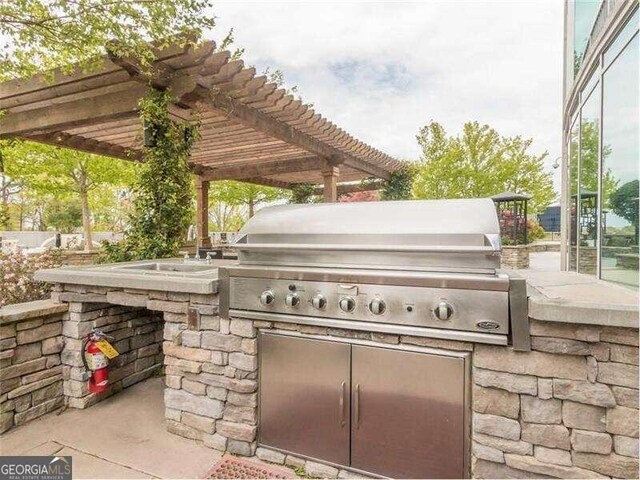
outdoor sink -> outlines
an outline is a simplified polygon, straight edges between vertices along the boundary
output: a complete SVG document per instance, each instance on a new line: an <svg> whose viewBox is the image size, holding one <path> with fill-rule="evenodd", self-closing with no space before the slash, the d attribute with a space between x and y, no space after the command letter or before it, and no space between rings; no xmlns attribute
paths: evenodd
<svg viewBox="0 0 640 480"><path fill-rule="evenodd" d="M214 266L207 264L208 265L190 264L167 263L153 262L155 263L150 263L134 265L120 266L115 268L126 270L138 270L164 272L201 272L211 270L215 268Z"/></svg>
<svg viewBox="0 0 640 480"><path fill-rule="evenodd" d="M51 283L72 283L123 288L144 288L153 290L205 294L216 293L218 282L218 269L222 266L237 264L236 260L228 260L212 259L210 263L206 261L192 261L186 262L180 258L166 258L168 259L148 260L122 263L80 266L71 266L39 271L35 275Z"/></svg>

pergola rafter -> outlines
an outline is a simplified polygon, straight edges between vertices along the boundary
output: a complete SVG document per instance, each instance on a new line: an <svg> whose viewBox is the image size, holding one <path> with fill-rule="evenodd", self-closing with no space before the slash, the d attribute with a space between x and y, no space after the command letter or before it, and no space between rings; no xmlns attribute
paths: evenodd
<svg viewBox="0 0 640 480"><path fill-rule="evenodd" d="M230 51L215 52L215 42L206 42L195 48L170 47L156 52L156 62L144 69L135 59L106 56L96 71L68 74L54 72L52 83L41 77L14 80L0 84L0 110L6 111L0 122L0 137L16 137L129 160L142 160L141 123L139 119L139 101L149 87L168 89L174 98L169 112L177 119L200 121L200 136L191 153L190 164L198 179L201 194L207 190L208 182L223 179L233 179L289 189L300 183L323 184L327 201L336 201L339 180L353 182L369 177L387 179L402 163L356 139L323 117L312 108L262 76L257 76L254 68L245 66L241 60L231 60ZM200 225L201 235L206 232L205 225Z"/></svg>

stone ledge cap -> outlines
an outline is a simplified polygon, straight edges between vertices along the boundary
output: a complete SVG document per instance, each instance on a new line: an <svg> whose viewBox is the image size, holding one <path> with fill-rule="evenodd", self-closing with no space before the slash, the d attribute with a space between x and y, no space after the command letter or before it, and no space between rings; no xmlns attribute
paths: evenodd
<svg viewBox="0 0 640 480"><path fill-rule="evenodd" d="M529 297L529 317L537 320L570 323L575 323L632 328L639 328L639 297L637 291L594 278L590 276L573 272L546 272L526 270L522 270L517 272L526 279Z"/></svg>
<svg viewBox="0 0 640 480"><path fill-rule="evenodd" d="M10 305L0 308L0 325L8 324L40 317L52 315L58 313L65 313L68 309L68 304L58 304L49 299Z"/></svg>

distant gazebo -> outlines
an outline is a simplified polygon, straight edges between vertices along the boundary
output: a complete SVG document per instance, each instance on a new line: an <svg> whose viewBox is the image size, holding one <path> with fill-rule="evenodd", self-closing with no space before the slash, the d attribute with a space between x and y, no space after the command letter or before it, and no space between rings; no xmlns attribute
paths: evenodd
<svg viewBox="0 0 640 480"><path fill-rule="evenodd" d="M528 201L531 197L527 195L510 192L504 192L492 197L492 199L495 203L499 221L502 239L507 240L509 244L513 245L524 244L528 244L527 235L528 213Z"/></svg>

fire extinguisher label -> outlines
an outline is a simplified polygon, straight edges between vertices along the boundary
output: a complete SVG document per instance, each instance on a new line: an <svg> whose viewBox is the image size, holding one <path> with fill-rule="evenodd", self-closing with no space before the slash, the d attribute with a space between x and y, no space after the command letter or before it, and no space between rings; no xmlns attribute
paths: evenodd
<svg viewBox="0 0 640 480"><path fill-rule="evenodd" d="M102 352L109 358L107 359L112 359L118 356L119 354L115 348L107 341L103 339L96 342L95 344L100 350Z"/></svg>
<svg viewBox="0 0 640 480"><path fill-rule="evenodd" d="M105 354L99 354L91 354L87 356L87 362L90 370L94 371L100 369L108 367L108 360Z"/></svg>

